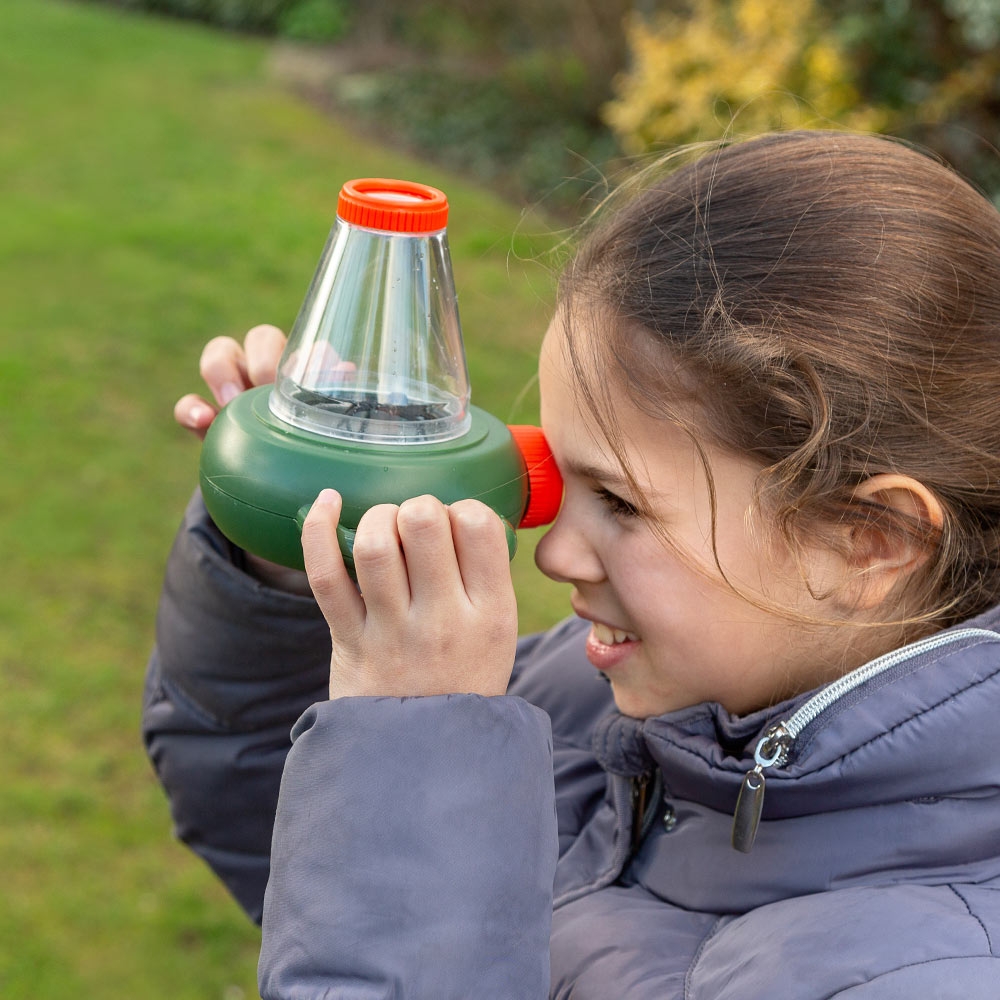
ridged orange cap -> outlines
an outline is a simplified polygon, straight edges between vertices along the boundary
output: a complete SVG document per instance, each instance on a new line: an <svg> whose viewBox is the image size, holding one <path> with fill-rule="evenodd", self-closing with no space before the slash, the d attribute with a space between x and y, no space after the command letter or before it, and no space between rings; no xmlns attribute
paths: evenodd
<svg viewBox="0 0 1000 1000"><path fill-rule="evenodd" d="M413 182L381 178L363 178L345 182L339 195L337 214L345 222L366 228L384 231L416 234L436 232L446 228L448 213L448 203L445 194L436 188Z"/></svg>
<svg viewBox="0 0 1000 1000"><path fill-rule="evenodd" d="M550 448L540 427L529 425L509 425L509 430L524 459L528 477L528 503L518 527L527 528L549 524L555 519L561 505L563 493L563 482Z"/></svg>

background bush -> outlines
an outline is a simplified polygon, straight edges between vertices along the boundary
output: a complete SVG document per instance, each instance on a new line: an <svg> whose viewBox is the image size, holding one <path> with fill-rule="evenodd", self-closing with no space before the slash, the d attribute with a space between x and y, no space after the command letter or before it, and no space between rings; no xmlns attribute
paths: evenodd
<svg viewBox="0 0 1000 1000"><path fill-rule="evenodd" d="M293 39L342 45L352 56L349 73L332 84L326 100L398 142L467 171L524 199L544 198L553 209L575 212L581 194L623 154L636 154L730 133L749 135L771 128L836 127L887 132L931 147L996 198L1000 188L1000 0L531 0L108 0L112 2Z"/></svg>
<svg viewBox="0 0 1000 1000"><path fill-rule="evenodd" d="M631 15L626 25L633 64L615 82L616 95L606 108L607 119L624 147L635 153L696 139L712 139L732 129L742 135L777 127L843 127L886 132L931 146L994 197L1000 196L1000 52L1000 0L778 0L693 0L669 5L654 16Z"/></svg>

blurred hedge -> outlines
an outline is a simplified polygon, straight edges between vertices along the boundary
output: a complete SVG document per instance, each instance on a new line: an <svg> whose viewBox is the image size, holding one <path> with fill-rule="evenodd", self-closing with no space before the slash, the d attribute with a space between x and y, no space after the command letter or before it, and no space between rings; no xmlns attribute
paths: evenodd
<svg viewBox="0 0 1000 1000"><path fill-rule="evenodd" d="M888 132L930 146L997 199L1000 192L1000 0L503 0L110 0L104 2L204 20L226 27L319 42L342 42L355 59L368 48L374 55L365 75L333 95L337 104L410 147L527 197L546 196L553 207L572 202L619 152L638 153L692 141L803 125Z"/></svg>
<svg viewBox="0 0 1000 1000"><path fill-rule="evenodd" d="M741 135L778 127L841 127L880 131L915 140L936 150L996 198L1000 190L1000 0L694 0L666 5L657 14L629 17L627 35L632 57L630 69L616 80L616 98L605 108L608 122L627 150L638 152L689 141L715 138L731 130Z"/></svg>
<svg viewBox="0 0 1000 1000"><path fill-rule="evenodd" d="M335 41L344 36L350 27L356 4L353 0L108 0L113 4L124 8L141 9L156 13L197 20L234 30L266 34L275 34L307 41L320 42Z"/></svg>

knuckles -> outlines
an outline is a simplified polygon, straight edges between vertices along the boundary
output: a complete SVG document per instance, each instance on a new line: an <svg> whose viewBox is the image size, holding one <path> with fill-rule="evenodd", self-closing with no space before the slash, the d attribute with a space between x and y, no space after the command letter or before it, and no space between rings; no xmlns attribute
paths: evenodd
<svg viewBox="0 0 1000 1000"><path fill-rule="evenodd" d="M502 521L496 512L478 500L464 500L450 506L450 514L455 538L480 549L493 549L501 551L506 555L507 548L506 535Z"/></svg>
<svg viewBox="0 0 1000 1000"><path fill-rule="evenodd" d="M381 533L363 532L359 530L355 538L353 546L353 556L355 564L362 563L371 566L387 563L398 558L399 554L399 546L394 538Z"/></svg>
<svg viewBox="0 0 1000 1000"><path fill-rule="evenodd" d="M472 499L467 499L456 502L449 507L451 516L455 524L462 529L474 532L498 533L502 534L502 524L496 513L490 508L480 501Z"/></svg>
<svg viewBox="0 0 1000 1000"><path fill-rule="evenodd" d="M428 494L403 501L398 510L397 524L401 533L408 535L428 531L439 531L447 526L449 522L448 508L438 499Z"/></svg>
<svg viewBox="0 0 1000 1000"><path fill-rule="evenodd" d="M390 504L382 504L371 508L364 514L359 522L353 544L353 554L355 563L365 563L369 565L378 565L399 557L399 544L395 526L399 508Z"/></svg>

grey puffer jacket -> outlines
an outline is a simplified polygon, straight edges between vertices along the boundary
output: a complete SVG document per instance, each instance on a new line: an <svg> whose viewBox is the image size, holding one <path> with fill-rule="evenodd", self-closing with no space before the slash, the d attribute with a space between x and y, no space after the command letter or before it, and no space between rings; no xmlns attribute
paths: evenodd
<svg viewBox="0 0 1000 1000"><path fill-rule="evenodd" d="M572 998L576 1000L876 1000L1000 1000L1000 640L997 611L880 661L819 712L809 695L742 719L706 704L642 722L621 716L583 653L584 623L572 620L521 643L509 697L324 699L329 647L326 626L312 601L270 591L240 572L239 557L217 533L196 498L170 558L147 685L144 722L148 751L170 797L178 834L216 869L251 916L264 918L259 980L264 998ZM760 740L781 719L796 733L765 774L763 817L752 853L733 851L730 833L737 794L758 749L768 763L777 744Z"/></svg>

